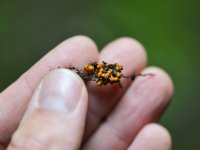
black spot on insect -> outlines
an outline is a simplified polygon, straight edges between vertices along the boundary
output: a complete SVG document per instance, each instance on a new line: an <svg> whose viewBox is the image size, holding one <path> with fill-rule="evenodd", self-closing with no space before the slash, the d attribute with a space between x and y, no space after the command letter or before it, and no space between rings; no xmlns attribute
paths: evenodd
<svg viewBox="0 0 200 150"><path fill-rule="evenodd" d="M91 75L91 79L92 81L96 81L97 77L97 75L95 73Z"/></svg>
<svg viewBox="0 0 200 150"><path fill-rule="evenodd" d="M98 64L96 61L94 62L89 63L96 68Z"/></svg>
<svg viewBox="0 0 200 150"><path fill-rule="evenodd" d="M109 70L109 66L106 66L104 67L102 72L105 73Z"/></svg>
<svg viewBox="0 0 200 150"><path fill-rule="evenodd" d="M109 64L109 68L112 69L116 67L116 65L114 64Z"/></svg>
<svg viewBox="0 0 200 150"><path fill-rule="evenodd" d="M136 76L137 77L135 73L133 73L133 75L132 73L130 77L132 81L135 80Z"/></svg>
<svg viewBox="0 0 200 150"><path fill-rule="evenodd" d="M113 76L116 76L117 71L115 67L114 66L112 73Z"/></svg>

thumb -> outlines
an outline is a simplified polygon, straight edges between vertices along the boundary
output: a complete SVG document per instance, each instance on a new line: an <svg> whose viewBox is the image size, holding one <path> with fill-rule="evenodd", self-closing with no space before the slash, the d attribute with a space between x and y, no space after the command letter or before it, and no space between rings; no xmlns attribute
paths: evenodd
<svg viewBox="0 0 200 150"><path fill-rule="evenodd" d="M44 79L40 84L36 90L32 98L26 113L25 114L20 126L17 130L13 136L10 144L9 145L8 150L23 149L30 150L42 150L46 149L50 150L57 149L61 150L64 149L78 149L81 143L82 136L84 129L87 107L87 102L88 98L86 88L83 82L78 75L71 71L66 69L57 69L50 72Z"/></svg>

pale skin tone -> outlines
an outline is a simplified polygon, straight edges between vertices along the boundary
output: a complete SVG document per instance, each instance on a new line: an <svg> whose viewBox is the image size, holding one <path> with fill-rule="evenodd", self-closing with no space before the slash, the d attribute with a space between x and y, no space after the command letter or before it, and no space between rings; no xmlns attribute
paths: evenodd
<svg viewBox="0 0 200 150"><path fill-rule="evenodd" d="M171 79L162 69L155 67L145 67L147 59L146 53L142 45L134 39L128 38L121 38L114 41L109 44L99 53L95 43L89 38L82 36L75 36L61 43L47 54L17 80L0 94L0 149L19 150L42 150L46 149L53 150L61 149L108 150L170 150L171 146L171 137L167 130L156 122L160 117L169 103L173 93L173 87ZM133 81L122 79L122 89L117 85L110 85L103 87L98 87L95 83L91 82L84 83L75 73L65 69L57 69L50 71L48 66L55 68L69 65L81 68L86 64L93 61L101 62L103 60L111 64L116 62L124 66L123 74L128 75L134 72L151 73L156 75L152 77L138 77ZM38 99L42 102L45 95L45 91L48 93L65 92L64 96L61 103L57 104L61 99L53 97L48 98L48 103L39 104ZM59 83L62 90L58 90L58 82L63 78L62 83ZM73 84L71 77L77 82Z"/></svg>

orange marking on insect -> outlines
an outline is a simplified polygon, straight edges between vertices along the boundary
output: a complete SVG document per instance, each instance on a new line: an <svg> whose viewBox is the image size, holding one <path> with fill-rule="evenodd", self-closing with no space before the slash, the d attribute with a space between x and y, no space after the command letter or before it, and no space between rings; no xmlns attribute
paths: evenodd
<svg viewBox="0 0 200 150"><path fill-rule="evenodd" d="M76 72L83 80L88 81L95 81L98 86L101 86L109 84L118 83L121 88L121 86L120 79L123 78L128 79L135 80L136 77L141 76L150 76L155 75L151 73L143 74L137 74L133 73L133 74L128 76L123 74L122 72L123 68L123 66L118 64L118 63L111 64L107 63L104 61L100 62L102 63L93 62L85 65L83 70L80 70L74 67L70 67L67 69L70 69Z"/></svg>

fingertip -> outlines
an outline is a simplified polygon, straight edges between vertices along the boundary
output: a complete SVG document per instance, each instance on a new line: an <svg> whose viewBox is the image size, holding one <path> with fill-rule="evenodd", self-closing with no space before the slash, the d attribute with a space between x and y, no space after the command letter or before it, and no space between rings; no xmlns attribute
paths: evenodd
<svg viewBox="0 0 200 150"><path fill-rule="evenodd" d="M92 47L92 48L97 50L97 47L94 41L92 41L94 40L89 37L84 35L77 35L75 36L69 39L72 39L70 40L77 42L75 43L84 44L84 43L88 44L88 47Z"/></svg>
<svg viewBox="0 0 200 150"><path fill-rule="evenodd" d="M146 136L150 138L153 138L154 135L156 139L157 138L160 139L161 142L162 140L163 144L164 145L165 145L167 150L170 150L171 149L172 141L171 136L169 132L166 128L159 124L155 123L151 123L149 124L144 127L144 131L142 132L146 132Z"/></svg>
<svg viewBox="0 0 200 150"><path fill-rule="evenodd" d="M173 82L171 78L168 73L164 70L158 67L157 67L151 66L153 67L149 67L143 70L142 72L143 74L148 73L146 74L150 73L154 74L154 75L153 79L157 81L154 81L158 83L154 85L156 86L159 86L159 88L163 89L165 92L166 99L170 101L173 94L174 89Z"/></svg>
<svg viewBox="0 0 200 150"><path fill-rule="evenodd" d="M60 44L57 46L64 47L66 46L64 45L68 45L69 42L71 46L71 48L78 46L76 45L79 45L79 47L84 47L85 50L90 50L90 55L92 55L92 54L96 56L98 55L98 49L94 41L90 38L86 36L82 35L77 35L75 36L74 36L70 38L65 40Z"/></svg>
<svg viewBox="0 0 200 150"><path fill-rule="evenodd" d="M128 68L135 68L135 72L137 72L144 68L146 64L147 60L147 54L143 45L138 41L130 37L121 37L108 44L102 51L100 57L100 59L112 62L114 59L119 61L120 64L122 61L122 65L126 66ZM138 66L135 66L136 65ZM125 69L126 71L126 68Z"/></svg>
<svg viewBox="0 0 200 150"><path fill-rule="evenodd" d="M123 38L119 38L118 41L120 43L125 46L129 47L129 46L133 48L131 49L135 51L135 52L133 57L136 58L141 58L139 59L143 60L143 66L141 67L145 67L145 66L147 62L147 55L144 45L143 45L137 40L133 38L129 37L121 37Z"/></svg>
<svg viewBox="0 0 200 150"><path fill-rule="evenodd" d="M136 150L134 149L141 150L153 149L156 150L170 150L171 148L172 142L171 137L167 129L160 125L155 123L151 123L143 127L136 137L135 139L129 148L129 150Z"/></svg>
<svg viewBox="0 0 200 150"><path fill-rule="evenodd" d="M141 53L144 59L147 59L147 54L145 48L143 44L137 40L131 37L123 37L119 38L112 42L118 42L120 46L121 45L126 47L133 47L133 49L138 51L138 53Z"/></svg>

